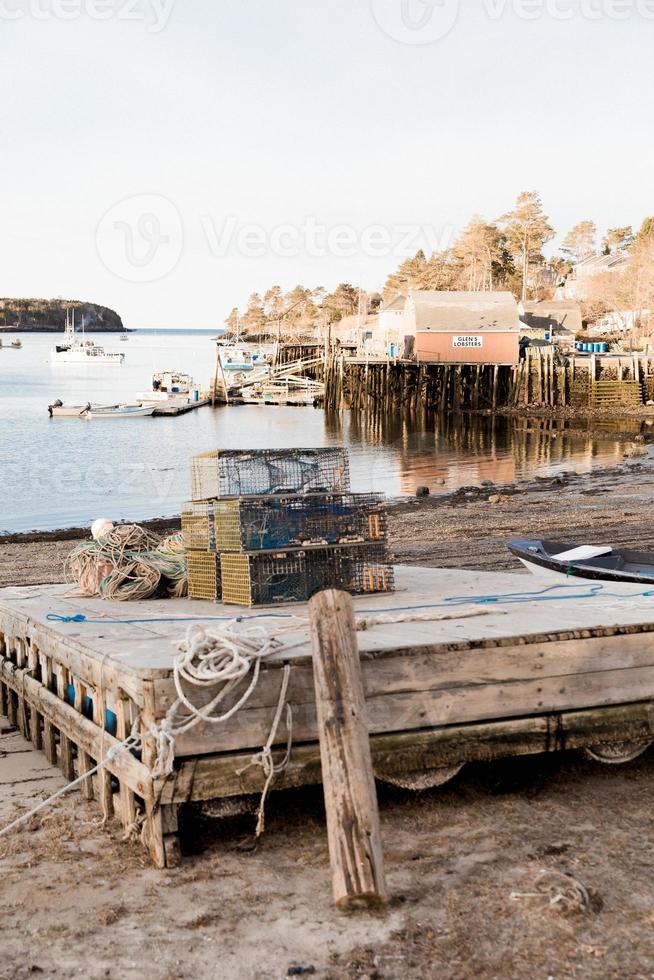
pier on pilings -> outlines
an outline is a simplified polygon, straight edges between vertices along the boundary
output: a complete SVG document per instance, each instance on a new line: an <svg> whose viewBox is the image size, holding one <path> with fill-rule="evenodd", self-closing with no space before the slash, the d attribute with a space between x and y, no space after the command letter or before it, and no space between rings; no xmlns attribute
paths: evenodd
<svg viewBox="0 0 654 980"><path fill-rule="evenodd" d="M353 356L342 348L336 346L324 351L322 368L325 385L325 408L334 411L347 407L359 412L448 412L530 408L560 409L571 408L593 411L617 411L637 408L654 399L653 358L645 354L619 354L603 356L562 356L553 348L528 348L525 356L515 365L471 363L420 363L413 360Z"/></svg>

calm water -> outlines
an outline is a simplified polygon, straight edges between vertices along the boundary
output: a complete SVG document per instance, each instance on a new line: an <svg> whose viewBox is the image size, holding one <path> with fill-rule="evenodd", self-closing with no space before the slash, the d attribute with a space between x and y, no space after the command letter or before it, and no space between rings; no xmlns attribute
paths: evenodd
<svg viewBox="0 0 654 980"><path fill-rule="evenodd" d="M177 418L148 418L128 420L50 420L46 408L58 397L66 403L133 401L135 392L149 388L152 371L170 368L190 372L203 387L213 374L214 350L210 333L191 331L141 331L130 334L129 343L121 343L115 334L93 338L109 349L126 353L123 366L51 365L48 355L56 335L22 334L23 350L0 350L0 532L61 527L87 523L99 516L138 519L176 514L190 493L189 455L217 448L309 447L342 444L350 448L353 489L360 491L375 489L394 495L412 494L421 483L443 491L489 479L501 483L566 469L580 472L622 460L622 450L609 433L599 440L527 420L493 422L484 416L462 421L436 419L420 426L388 419L369 426L347 412L332 418L315 409L238 407L199 410Z"/></svg>

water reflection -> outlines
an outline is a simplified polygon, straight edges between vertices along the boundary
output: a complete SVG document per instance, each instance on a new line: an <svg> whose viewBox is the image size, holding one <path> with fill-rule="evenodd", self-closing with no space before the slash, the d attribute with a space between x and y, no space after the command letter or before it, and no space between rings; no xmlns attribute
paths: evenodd
<svg viewBox="0 0 654 980"><path fill-rule="evenodd" d="M420 485L427 485L434 492L444 492L485 481L505 483L568 471L586 473L595 467L615 464L623 460L623 444L617 438L619 433L639 434L641 423L629 421L611 428L594 425L586 431L570 427L570 423L558 420L495 418L482 415L469 416L439 415L417 417L378 416L369 418L351 414L347 420L345 438L353 457L366 470L355 474L358 479L367 480L376 488L400 494L413 494ZM331 438L336 438L337 427L343 423L329 417L325 423Z"/></svg>

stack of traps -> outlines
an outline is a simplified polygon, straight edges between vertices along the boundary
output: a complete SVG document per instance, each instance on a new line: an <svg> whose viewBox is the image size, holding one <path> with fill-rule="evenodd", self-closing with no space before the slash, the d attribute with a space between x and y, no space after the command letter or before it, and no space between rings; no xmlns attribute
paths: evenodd
<svg viewBox="0 0 654 980"><path fill-rule="evenodd" d="M248 606L308 600L314 593L326 588L339 588L355 594L393 591L394 582L387 541L387 518L382 495L349 493L349 467L347 453L343 449L295 450L221 451L192 457L193 501L183 507L182 526L188 551L189 596Z"/></svg>

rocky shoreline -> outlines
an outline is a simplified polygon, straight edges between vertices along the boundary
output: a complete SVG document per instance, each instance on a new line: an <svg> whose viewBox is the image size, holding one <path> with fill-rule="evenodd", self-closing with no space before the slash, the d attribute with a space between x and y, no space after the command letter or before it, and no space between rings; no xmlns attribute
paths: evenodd
<svg viewBox="0 0 654 980"><path fill-rule="evenodd" d="M584 475L572 471L545 478L502 485L468 486L451 493L437 493L424 498L407 497L390 499L388 508L391 545L397 563L488 570L521 570L505 546L510 538L539 537L637 547L654 550L654 451L641 444L631 444L639 455L617 466L598 469ZM53 583L62 581L64 560L76 543L90 536L87 527L0 535L0 586ZM164 535L180 529L179 516L138 522L153 532Z"/></svg>

